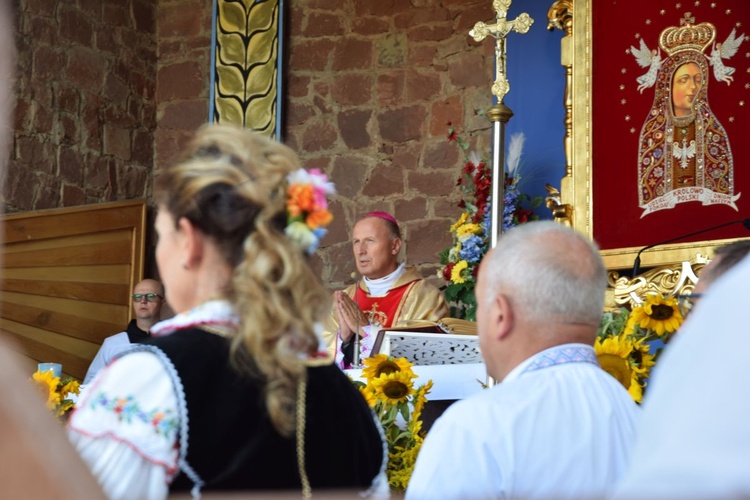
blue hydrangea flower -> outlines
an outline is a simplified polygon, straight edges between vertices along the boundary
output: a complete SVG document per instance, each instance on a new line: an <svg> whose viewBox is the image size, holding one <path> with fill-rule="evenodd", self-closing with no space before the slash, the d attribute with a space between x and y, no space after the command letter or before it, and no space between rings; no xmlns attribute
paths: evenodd
<svg viewBox="0 0 750 500"><path fill-rule="evenodd" d="M491 196L490 196L486 205L486 211L484 214L482 223L485 237L488 237L491 233L491 225L492 211Z"/></svg>
<svg viewBox="0 0 750 500"><path fill-rule="evenodd" d="M461 259L465 260L470 263L478 263L481 259L484 253L482 246L482 238L476 235L473 235L465 241L464 240L463 246L459 254Z"/></svg>
<svg viewBox="0 0 750 500"><path fill-rule="evenodd" d="M515 184L506 187L504 196L503 219L503 232L515 226L513 217L518 205L518 199L520 194Z"/></svg>

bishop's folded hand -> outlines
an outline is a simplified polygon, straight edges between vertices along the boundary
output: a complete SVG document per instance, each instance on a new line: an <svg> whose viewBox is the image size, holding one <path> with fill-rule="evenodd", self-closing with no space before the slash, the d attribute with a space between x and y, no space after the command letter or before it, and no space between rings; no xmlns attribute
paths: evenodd
<svg viewBox="0 0 750 500"><path fill-rule="evenodd" d="M353 337L354 331L359 331L361 336L363 332L363 327L369 325L369 321L365 314L361 311L352 299L344 291L335 291L335 302L339 325L339 334L344 344L350 342Z"/></svg>

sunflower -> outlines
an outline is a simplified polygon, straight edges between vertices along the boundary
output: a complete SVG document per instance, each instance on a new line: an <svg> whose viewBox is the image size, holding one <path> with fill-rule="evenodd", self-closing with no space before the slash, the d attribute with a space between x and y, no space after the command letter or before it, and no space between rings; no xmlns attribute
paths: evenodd
<svg viewBox="0 0 750 500"><path fill-rule="evenodd" d="M465 270L468 268L468 262L465 260L459 260L455 265L452 270L451 275L451 282L455 284L462 284L466 282L466 277L463 272Z"/></svg>
<svg viewBox="0 0 750 500"><path fill-rule="evenodd" d="M474 223L463 224L463 225L457 229L456 234L460 241L463 242L467 239L472 235L478 235L482 234L483 230L482 225Z"/></svg>
<svg viewBox="0 0 750 500"><path fill-rule="evenodd" d="M72 378L67 380L65 384L62 387L59 392L63 395L67 397L72 393L77 395L80 394L80 386L79 382Z"/></svg>
<svg viewBox="0 0 750 500"><path fill-rule="evenodd" d="M643 387L639 380L639 374L632 365L632 353L636 349L635 344L632 340L624 336L598 338L595 344L595 349L601 368L610 374L619 381L637 403L641 403L643 392Z"/></svg>
<svg viewBox="0 0 750 500"><path fill-rule="evenodd" d="M420 418L412 418L408 423L407 427L407 431L413 436L419 436L422 431L423 422L420 415Z"/></svg>
<svg viewBox="0 0 750 500"><path fill-rule="evenodd" d="M640 378L648 378L650 374L651 369L655 364L655 355L650 354L650 346L645 342L646 338L641 338L633 341L633 350L630 357L632 369L638 373Z"/></svg>
<svg viewBox="0 0 750 500"><path fill-rule="evenodd" d="M450 228L450 232L454 232L465 223L468 219L468 213L464 212L457 221L457 222L453 224Z"/></svg>
<svg viewBox="0 0 750 500"><path fill-rule="evenodd" d="M426 396L431 390L434 382L430 379L427 383L417 389L413 403L412 420L420 420L422 411L427 400Z"/></svg>
<svg viewBox="0 0 750 500"><path fill-rule="evenodd" d="M32 379L35 383L40 392L46 400L46 406L50 409L54 410L60 402L60 395L57 390L60 383L59 377L55 377L52 371L37 371L32 375Z"/></svg>
<svg viewBox="0 0 750 500"><path fill-rule="evenodd" d="M401 371L380 375L371 382L373 388L379 400L387 404L399 404L405 402L414 392L412 377L408 373Z"/></svg>
<svg viewBox="0 0 750 500"><path fill-rule="evenodd" d="M362 372L362 376L366 378L368 381L376 379L383 375L398 372L407 372L411 378L417 378L411 368L414 365L404 358L395 359L385 354L379 354L364 360L365 367Z"/></svg>
<svg viewBox="0 0 750 500"><path fill-rule="evenodd" d="M368 386L364 385L357 387L369 406L372 408L378 400L375 392L370 385L366 385Z"/></svg>
<svg viewBox="0 0 750 500"><path fill-rule="evenodd" d="M422 438L415 434L414 443L410 446L405 447L401 446L394 446L392 451L389 452L389 458L387 472L388 472L389 482L391 487L398 490L406 490L416 461L423 442Z"/></svg>
<svg viewBox="0 0 750 500"><path fill-rule="evenodd" d="M59 417L63 416L71 409L76 405L72 400L68 399L64 399L58 406L55 414Z"/></svg>
<svg viewBox="0 0 750 500"><path fill-rule="evenodd" d="M643 329L652 329L658 336L662 337L666 334L670 334L676 331L683 321L677 302L674 298L664 298L660 295L648 295L644 303L640 306L633 309L628 322L628 328L633 328L634 324Z"/></svg>

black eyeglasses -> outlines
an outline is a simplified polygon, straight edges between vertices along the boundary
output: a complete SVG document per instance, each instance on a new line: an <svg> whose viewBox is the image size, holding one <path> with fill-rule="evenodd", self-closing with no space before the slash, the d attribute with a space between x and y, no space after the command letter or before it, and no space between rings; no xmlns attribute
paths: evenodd
<svg viewBox="0 0 750 500"><path fill-rule="evenodd" d="M157 298L164 298L160 295L155 293L151 293L145 294L136 293L131 295L133 302L138 302L142 301L143 298L145 298L147 302L152 302L156 301Z"/></svg>
<svg viewBox="0 0 750 500"><path fill-rule="evenodd" d="M683 294L677 295L679 309L683 317L685 319L694 307L697 302L704 295L701 293L694 293L692 294Z"/></svg>

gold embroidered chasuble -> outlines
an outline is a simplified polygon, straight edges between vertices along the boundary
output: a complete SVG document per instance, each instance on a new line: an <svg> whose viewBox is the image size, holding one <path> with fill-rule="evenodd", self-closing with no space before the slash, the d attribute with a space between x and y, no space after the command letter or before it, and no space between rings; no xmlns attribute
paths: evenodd
<svg viewBox="0 0 750 500"><path fill-rule="evenodd" d="M399 301L384 307L384 303L376 301L372 308L363 312L381 325L389 325L394 327L405 326L407 321L420 320L436 322L448 315L449 311L442 291L422 278L413 266L407 266L404 273L389 291L399 289L407 285ZM324 337L330 354L334 357L336 348L336 339L339 327L335 309L333 305L330 314L324 326ZM370 297L368 288L363 278L358 283L348 286L345 290L348 296L355 300L355 290L357 286Z"/></svg>

